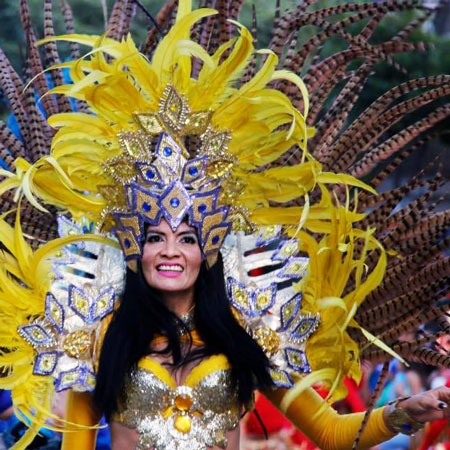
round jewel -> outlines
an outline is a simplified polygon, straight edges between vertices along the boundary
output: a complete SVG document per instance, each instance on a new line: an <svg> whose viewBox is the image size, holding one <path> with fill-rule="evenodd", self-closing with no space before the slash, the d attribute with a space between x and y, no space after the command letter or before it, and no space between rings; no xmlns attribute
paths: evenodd
<svg viewBox="0 0 450 450"><path fill-rule="evenodd" d="M191 175L193 177L197 175L198 173L198 168L195 166L191 166L189 169L189 175Z"/></svg>

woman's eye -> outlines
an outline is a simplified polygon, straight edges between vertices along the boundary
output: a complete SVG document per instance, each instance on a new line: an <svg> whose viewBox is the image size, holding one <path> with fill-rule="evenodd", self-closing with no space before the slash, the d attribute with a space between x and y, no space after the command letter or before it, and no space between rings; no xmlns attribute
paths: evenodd
<svg viewBox="0 0 450 450"><path fill-rule="evenodd" d="M151 235L147 236L147 242L152 243L160 242L161 240L161 236L157 235Z"/></svg>
<svg viewBox="0 0 450 450"><path fill-rule="evenodd" d="M181 243L192 244L197 244L197 240L196 237L192 236L184 236L182 239Z"/></svg>

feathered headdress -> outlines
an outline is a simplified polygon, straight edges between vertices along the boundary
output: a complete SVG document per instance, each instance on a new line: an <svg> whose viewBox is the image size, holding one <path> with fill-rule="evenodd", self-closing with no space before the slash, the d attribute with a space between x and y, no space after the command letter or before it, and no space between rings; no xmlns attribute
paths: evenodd
<svg viewBox="0 0 450 450"><path fill-rule="evenodd" d="M376 343L392 354L374 335L389 338L384 319L401 304L402 293L387 306L379 304L388 257L379 241L400 253L390 228L404 219L383 217L419 180L399 192L375 198L375 190L351 175L365 175L372 167L371 159L384 149L377 147L358 161L355 156L381 135L384 125L413 106L382 112L394 92L369 108L344 132L339 132L371 65L363 65L355 72L331 111L319 119L319 85L324 97L343 76L344 70L332 72L338 61L366 55L390 60L389 52L400 51L398 46L375 48L368 44L369 28L354 38L343 31L349 20L328 24L322 16L345 13L350 5L315 13L305 13L302 6L291 16L278 17L280 34L275 34L270 50L255 52L251 33L237 22L234 8L226 13L232 20L224 21L224 2L219 2L220 44L207 51L208 34L217 11L206 9L192 10L190 0L179 1L175 22L148 58L138 50L126 29L117 30L121 1L113 12L111 37L70 34L56 38L48 27L43 42L53 64L50 72L54 77L62 69L69 69L71 81L42 93L49 124L56 132L48 149L44 145L53 132L40 116L32 115L35 124L24 137L27 145L37 142L39 151L28 157L21 142L8 135L20 158L7 160L9 169L1 172L7 178L0 183L6 209L12 209L12 200L22 198L25 232L50 241L32 254L16 222L14 233L3 219L1 238L4 243L1 294L8 306L0 310L0 321L6 341L0 361L8 374L0 383L13 389L14 403L40 426L53 389L92 389L96 347L103 321L121 294L124 268L122 254L111 240L116 236L126 260L133 261L141 252L143 226L165 219L174 229L184 219L196 227L206 259L212 265L220 249L224 258L225 278L231 305L239 320L272 359L272 376L277 386L292 387L299 375L313 371L296 389L320 381L329 383L335 399L345 393L341 380L347 374L358 380L360 345L368 355L378 354L370 344ZM294 72L279 68L282 48L293 28L310 22L324 27L323 39L334 32L351 40L351 49L333 58L317 62L302 81ZM84 57L60 64L53 51L56 39L89 46L92 50ZM297 52L292 41L284 64L295 72L314 44L309 41ZM8 299L26 289L35 306L10 322L16 307ZM58 220L62 241L54 241L54 226L46 230L31 217L42 218L45 211L66 216ZM363 17L407 7L400 1L361 6ZM43 256L52 258L51 278L44 276L39 266L26 260L40 261ZM407 269L401 259L388 269L387 284ZM176 3L171 1L156 20L161 27ZM367 216L361 210L383 201L385 206ZM358 201L347 193L352 185L364 191ZM19 122L25 123L25 116L19 114L23 105L11 104ZM77 101L78 112L68 112L67 96ZM369 121L377 124L375 135L365 133ZM35 84L41 88L44 77L37 68ZM150 48L156 32L150 31L146 48ZM201 20L204 25L199 36L193 29ZM424 263L414 254L414 263L426 270ZM28 26L28 39L32 45L36 41ZM316 97L310 109L308 90ZM261 68L255 71L256 57L262 60ZM379 314L384 320L375 324L372 319ZM390 170L379 173L376 185ZM239 36L231 38L231 28L235 27ZM430 80L409 87L432 85ZM368 306L358 309L368 295ZM22 13L26 18L26 3L22 1ZM352 339L345 328L353 327ZM37 56L33 45L29 57ZM378 231L371 223L382 223ZM444 113L429 120L435 123ZM104 277L105 263L110 269Z"/></svg>

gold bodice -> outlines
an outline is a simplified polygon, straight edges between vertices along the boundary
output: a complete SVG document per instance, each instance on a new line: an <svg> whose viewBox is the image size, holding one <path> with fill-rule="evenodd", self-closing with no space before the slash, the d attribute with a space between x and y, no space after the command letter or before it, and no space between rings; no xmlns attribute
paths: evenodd
<svg viewBox="0 0 450 450"><path fill-rule="evenodd" d="M224 448L228 445L225 433L237 427L240 417L240 409L236 389L232 387L231 368L225 355L214 355L204 360L189 373L183 385L177 385L169 371L158 362L148 357L142 359L126 381L126 398L121 412L115 415L114 420L138 431L140 436L136 449L175 450L201 450L215 445Z"/></svg>

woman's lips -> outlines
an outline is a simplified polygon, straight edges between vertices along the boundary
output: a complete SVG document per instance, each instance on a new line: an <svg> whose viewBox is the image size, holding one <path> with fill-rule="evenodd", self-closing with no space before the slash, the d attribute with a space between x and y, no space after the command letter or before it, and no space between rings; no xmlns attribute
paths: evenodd
<svg viewBox="0 0 450 450"><path fill-rule="evenodd" d="M177 264L161 264L156 267L158 274L164 277L173 278L179 277L183 273L184 269L181 265Z"/></svg>

